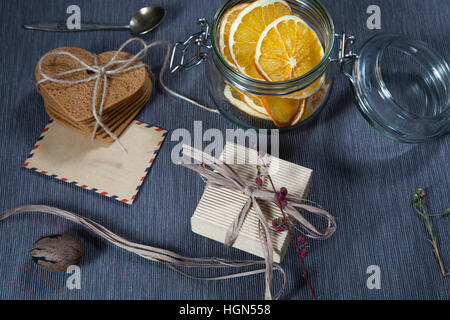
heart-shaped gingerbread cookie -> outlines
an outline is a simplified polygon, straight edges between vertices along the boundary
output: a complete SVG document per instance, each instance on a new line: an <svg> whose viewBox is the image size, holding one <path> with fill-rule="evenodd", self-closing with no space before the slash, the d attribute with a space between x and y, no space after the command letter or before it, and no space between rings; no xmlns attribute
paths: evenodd
<svg viewBox="0 0 450 320"><path fill-rule="evenodd" d="M148 71L144 66L124 72L108 75L101 121L118 137L145 105L150 97L152 85ZM75 83L60 83L49 80L39 83L39 90L44 99L47 112L54 120L71 127L87 135L92 135L95 124L95 120L92 110L92 100L96 79L87 82ZM50 77L59 73L80 68L81 64L67 55L58 54L46 57L41 64L42 72ZM97 56L88 51L73 47L61 47L48 52L68 52L74 55L88 65L106 66L116 52L114 51L105 52ZM57 79L71 81L85 79L93 76L92 72L83 70L61 76ZM103 78L101 75L97 91L97 98L96 109L98 113L103 91ZM105 131L99 127L95 138L108 141L114 141ZM134 55L124 52L119 52L116 61L130 59ZM35 75L38 82L43 78L36 65ZM113 70L122 64L115 64L107 70ZM142 64L142 61L138 60L129 66Z"/></svg>

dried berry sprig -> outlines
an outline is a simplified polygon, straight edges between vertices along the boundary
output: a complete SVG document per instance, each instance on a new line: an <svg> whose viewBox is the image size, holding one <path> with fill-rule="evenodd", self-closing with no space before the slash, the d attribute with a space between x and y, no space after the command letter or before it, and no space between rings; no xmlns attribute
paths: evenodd
<svg viewBox="0 0 450 320"><path fill-rule="evenodd" d="M301 249L295 240L294 235L289 225L288 220L285 213L283 208L285 207L287 203L286 197L288 193L287 189L284 187L280 188L280 192L277 192L271 177L268 173L268 165L264 161L265 153L260 151L258 154L262 164L262 166L258 165L257 168L257 176L255 182L260 188L263 184L262 176L267 177L275 194L283 217L281 221L273 221L272 225L276 224L275 229L280 232L287 230L292 241L294 245L296 252L301 264L305 279L310 290L313 296L313 300L317 300L317 296L313 288L311 283L303 260L308 254L308 250L306 246L306 238L299 241L302 245Z"/></svg>
<svg viewBox="0 0 450 320"><path fill-rule="evenodd" d="M428 241L430 242L433 248L433 251L438 261L441 272L444 277L450 275L450 272L447 272L439 253L438 244L436 238L433 233L432 224L429 217L439 217L446 216L450 215L450 208L440 214L427 214L425 207L424 201L426 194L425 189L419 188L416 193L413 197L412 201L412 205L415 211L424 219L426 228L429 234L430 238Z"/></svg>

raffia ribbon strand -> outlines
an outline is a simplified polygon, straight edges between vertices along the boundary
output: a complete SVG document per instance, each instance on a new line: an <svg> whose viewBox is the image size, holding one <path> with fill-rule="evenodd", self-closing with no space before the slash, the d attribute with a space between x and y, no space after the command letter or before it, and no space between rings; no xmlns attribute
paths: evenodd
<svg viewBox="0 0 450 320"><path fill-rule="evenodd" d="M273 247L270 229L258 202L263 201L276 201L274 193L267 190L252 189L231 167L215 158L185 145L182 150L184 154L202 162L201 164L180 164L199 173L210 186L223 187L239 191L249 198L227 232L225 242L230 248L234 243L239 233L246 215L253 206L259 221L259 235L265 260L252 260L230 261L219 258L194 258L183 256L171 251L129 241L115 234L98 223L68 211L45 205L27 205L10 210L0 215L0 221L4 220L10 216L24 212L44 212L59 216L84 226L91 231L117 246L142 257L146 259L161 263L187 277L205 280L222 280L265 273L265 299L279 299L284 290L287 281L286 274L279 264L273 263ZM289 196L287 198L288 204L285 209L287 215L295 219L305 230L308 236L314 238L326 238L332 235L336 228L335 218L326 211L310 205L304 204L304 200ZM260 266L265 265L263 269L238 272L216 277L201 278L181 270L179 267L214 268L242 268ZM326 230L319 230L304 218L297 209L303 209L326 219L328 223ZM273 271L280 271L283 276L282 286L274 297L271 292Z"/></svg>
<svg viewBox="0 0 450 320"><path fill-rule="evenodd" d="M231 268L235 269L259 266L265 263L264 260L247 260L231 261L215 257L209 258L194 258L183 256L171 251L147 245L137 243L129 241L119 236L97 223L89 219L80 216L74 213L54 207L43 205L25 205L8 211L0 215L0 221L4 220L11 216L25 212L38 212L47 213L61 217L74 222L83 226L116 246L138 255L145 259L161 263L181 274L188 277L196 279L215 281L250 276L266 272L265 268L240 272L234 272L230 274L221 276L202 278L186 272L178 267L199 268ZM284 290L287 280L285 272L279 265L275 264L273 269L282 273L283 279L282 286L274 299L278 299Z"/></svg>

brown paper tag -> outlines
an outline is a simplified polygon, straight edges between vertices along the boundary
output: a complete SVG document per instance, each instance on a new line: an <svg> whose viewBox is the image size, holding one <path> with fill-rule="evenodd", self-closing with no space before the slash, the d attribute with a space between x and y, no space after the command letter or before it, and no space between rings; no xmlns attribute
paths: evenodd
<svg viewBox="0 0 450 320"><path fill-rule="evenodd" d="M51 120L43 131L23 166L28 169L44 174L85 189L91 190L124 203L132 204L167 134L166 130L135 120L120 137L120 141L127 149L129 153L125 154L117 143L109 143L91 139L76 131Z"/></svg>

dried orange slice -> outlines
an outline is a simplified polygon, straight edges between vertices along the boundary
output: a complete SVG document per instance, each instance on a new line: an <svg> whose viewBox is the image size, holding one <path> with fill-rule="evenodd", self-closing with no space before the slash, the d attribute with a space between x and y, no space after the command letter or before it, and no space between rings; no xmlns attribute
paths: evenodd
<svg viewBox="0 0 450 320"><path fill-rule="evenodd" d="M307 101L306 99L303 99L302 105L298 113L295 117L291 122L290 124L291 126L295 126L302 121L303 121L306 109Z"/></svg>
<svg viewBox="0 0 450 320"><path fill-rule="evenodd" d="M229 102L237 108L251 116L266 120L271 120L271 118L266 112L262 113L255 110L245 103L242 99L242 95L239 90L227 84L224 89L224 95Z"/></svg>
<svg viewBox="0 0 450 320"><path fill-rule="evenodd" d="M241 97L243 101L247 103L247 105L256 111L264 114L268 116L270 120L270 118L269 115L266 110L261 100L258 96L252 95L248 93L245 94L241 92Z"/></svg>
<svg viewBox="0 0 450 320"><path fill-rule="evenodd" d="M331 85L331 81L326 80L324 83L317 92L313 95L306 99L306 104L303 112L292 121L291 125L294 126L303 121L309 118L317 109L322 103L326 96Z"/></svg>
<svg viewBox="0 0 450 320"><path fill-rule="evenodd" d="M257 44L261 34L265 30L267 26L280 17L291 14L291 10L289 4L283 0L257 0L242 10L231 25L229 39L229 47L231 56L238 70L243 74L256 79L264 79L258 71L255 65L255 53Z"/></svg>
<svg viewBox="0 0 450 320"><path fill-rule="evenodd" d="M307 107L312 109L315 111L321 105L327 94L330 88L332 82L327 80L324 83L316 93L307 99Z"/></svg>
<svg viewBox="0 0 450 320"><path fill-rule="evenodd" d="M280 127L284 127L290 125L299 113L303 112L306 104L306 100L302 99L303 100L298 99L282 98L275 96L262 96L261 100L266 110L269 114L276 126Z"/></svg>
<svg viewBox="0 0 450 320"><path fill-rule="evenodd" d="M268 81L276 82L289 80L297 78L309 72L320 63L324 55L324 51L320 41L316 34L302 19L297 16L291 15L286 15L275 20L266 27L261 34L258 40L255 51L255 64L260 74ZM321 87L323 81L323 77L305 89L290 96L303 99L313 94Z"/></svg>
<svg viewBox="0 0 450 320"><path fill-rule="evenodd" d="M233 7L226 12L222 18L219 30L219 49L227 63L234 67L234 63L228 46L229 44L229 38L231 26L240 12L246 7L248 6L248 3L244 3Z"/></svg>

